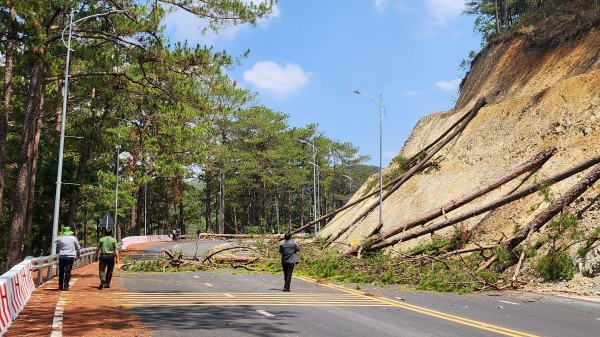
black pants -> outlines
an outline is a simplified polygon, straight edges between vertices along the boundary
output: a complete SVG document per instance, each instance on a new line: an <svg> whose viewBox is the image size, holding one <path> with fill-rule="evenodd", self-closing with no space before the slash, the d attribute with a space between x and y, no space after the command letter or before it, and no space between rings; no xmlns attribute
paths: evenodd
<svg viewBox="0 0 600 337"><path fill-rule="evenodd" d="M112 277L114 267L115 263L114 254L100 254L99 263L99 274L101 282L106 286L110 286L110 284Z"/></svg>
<svg viewBox="0 0 600 337"><path fill-rule="evenodd" d="M295 263L282 262L282 264L284 275L284 290L290 290L290 286L293 272L295 265Z"/></svg>
<svg viewBox="0 0 600 337"><path fill-rule="evenodd" d="M73 257L60 257L58 265L59 268L58 273L59 289L61 290L65 289L68 290L70 281L72 268L75 258Z"/></svg>

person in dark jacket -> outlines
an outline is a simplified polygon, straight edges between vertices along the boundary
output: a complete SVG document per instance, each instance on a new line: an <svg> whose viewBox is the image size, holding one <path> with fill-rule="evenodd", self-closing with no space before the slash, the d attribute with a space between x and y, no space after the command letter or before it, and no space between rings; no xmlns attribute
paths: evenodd
<svg viewBox="0 0 600 337"><path fill-rule="evenodd" d="M284 242L279 245L279 251L282 257L281 261L284 274L284 287L283 291L288 292L290 291L290 287L292 276L293 270L295 266L299 261L299 257L296 253L300 250L300 246L291 239L291 234L287 232L284 236Z"/></svg>

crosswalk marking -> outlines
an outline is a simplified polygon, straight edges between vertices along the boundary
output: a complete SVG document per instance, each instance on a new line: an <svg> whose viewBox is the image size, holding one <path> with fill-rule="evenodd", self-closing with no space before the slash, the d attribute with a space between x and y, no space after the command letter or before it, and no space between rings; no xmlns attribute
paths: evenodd
<svg viewBox="0 0 600 337"><path fill-rule="evenodd" d="M128 306L135 307L159 306L163 307L182 306L250 306L254 305L271 306L372 306L381 307L392 306L392 304L379 301L367 296L362 296L353 294L325 293L222 293L119 293L117 294Z"/></svg>

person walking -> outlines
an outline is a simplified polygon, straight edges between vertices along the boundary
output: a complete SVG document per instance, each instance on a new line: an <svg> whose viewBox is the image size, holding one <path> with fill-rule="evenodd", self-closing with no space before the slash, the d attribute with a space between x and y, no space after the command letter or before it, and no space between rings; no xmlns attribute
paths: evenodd
<svg viewBox="0 0 600 337"><path fill-rule="evenodd" d="M284 236L284 242L279 245L279 251L281 255L281 261L284 274L284 287L283 291L288 292L290 291L291 280L293 271L296 264L299 263L299 258L296 253L300 250L300 246L290 238L292 237L291 233L286 233Z"/></svg>
<svg viewBox="0 0 600 337"><path fill-rule="evenodd" d="M100 284L98 289L102 290L104 288L110 288L110 285L115 264L119 262L118 245L117 241L112 236L112 228L106 228L104 237L100 239L97 247L96 254L98 255Z"/></svg>
<svg viewBox="0 0 600 337"><path fill-rule="evenodd" d="M57 246L59 262L58 266L59 268L58 274L59 290L68 292L72 269L75 259L80 257L80 252L81 248L77 238L72 234L74 234L69 227L63 227L59 237L55 241Z"/></svg>

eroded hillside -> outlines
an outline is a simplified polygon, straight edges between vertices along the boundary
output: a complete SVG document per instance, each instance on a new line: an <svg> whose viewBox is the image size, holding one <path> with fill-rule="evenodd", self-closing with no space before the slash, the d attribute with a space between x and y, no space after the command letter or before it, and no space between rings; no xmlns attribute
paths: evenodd
<svg viewBox="0 0 600 337"><path fill-rule="evenodd" d="M545 193L533 193L505 205L501 205L427 235L395 243L393 238L406 237L408 233L455 218L489 204L525 187L538 185L546 179L600 155L600 36L600 16L562 18L560 22L550 22L539 28L521 28L491 43L475 58L470 72L463 82L455 109L432 114L418 122L401 152L402 157L410 158L425 150L430 151L443 134L472 109L478 99L485 97L487 102L461 132L440 149L430 160L433 165L413 175L387 196L383 204L383 226L378 226L378 211L376 207L363 217L365 212L378 202L378 195L341 212L319 233L320 238L329 240L332 247L355 253L383 239L396 251L405 251L421 242L462 232L468 241L465 247L483 246L506 240L538 217L594 168L588 168L548 187ZM539 153L553 147L557 150L542 165L453 210L442 209L447 205L503 176ZM593 181L566 209L578 217L581 229L591 230L600 224L600 184ZM425 214L438 211L440 215L411 229L401 227ZM365 184L350 201L356 200L367 193ZM544 235L543 226L540 231L532 231L531 242ZM391 174L395 167L387 167L383 173ZM381 233L396 234L382 238ZM538 249L545 249L541 243Z"/></svg>

